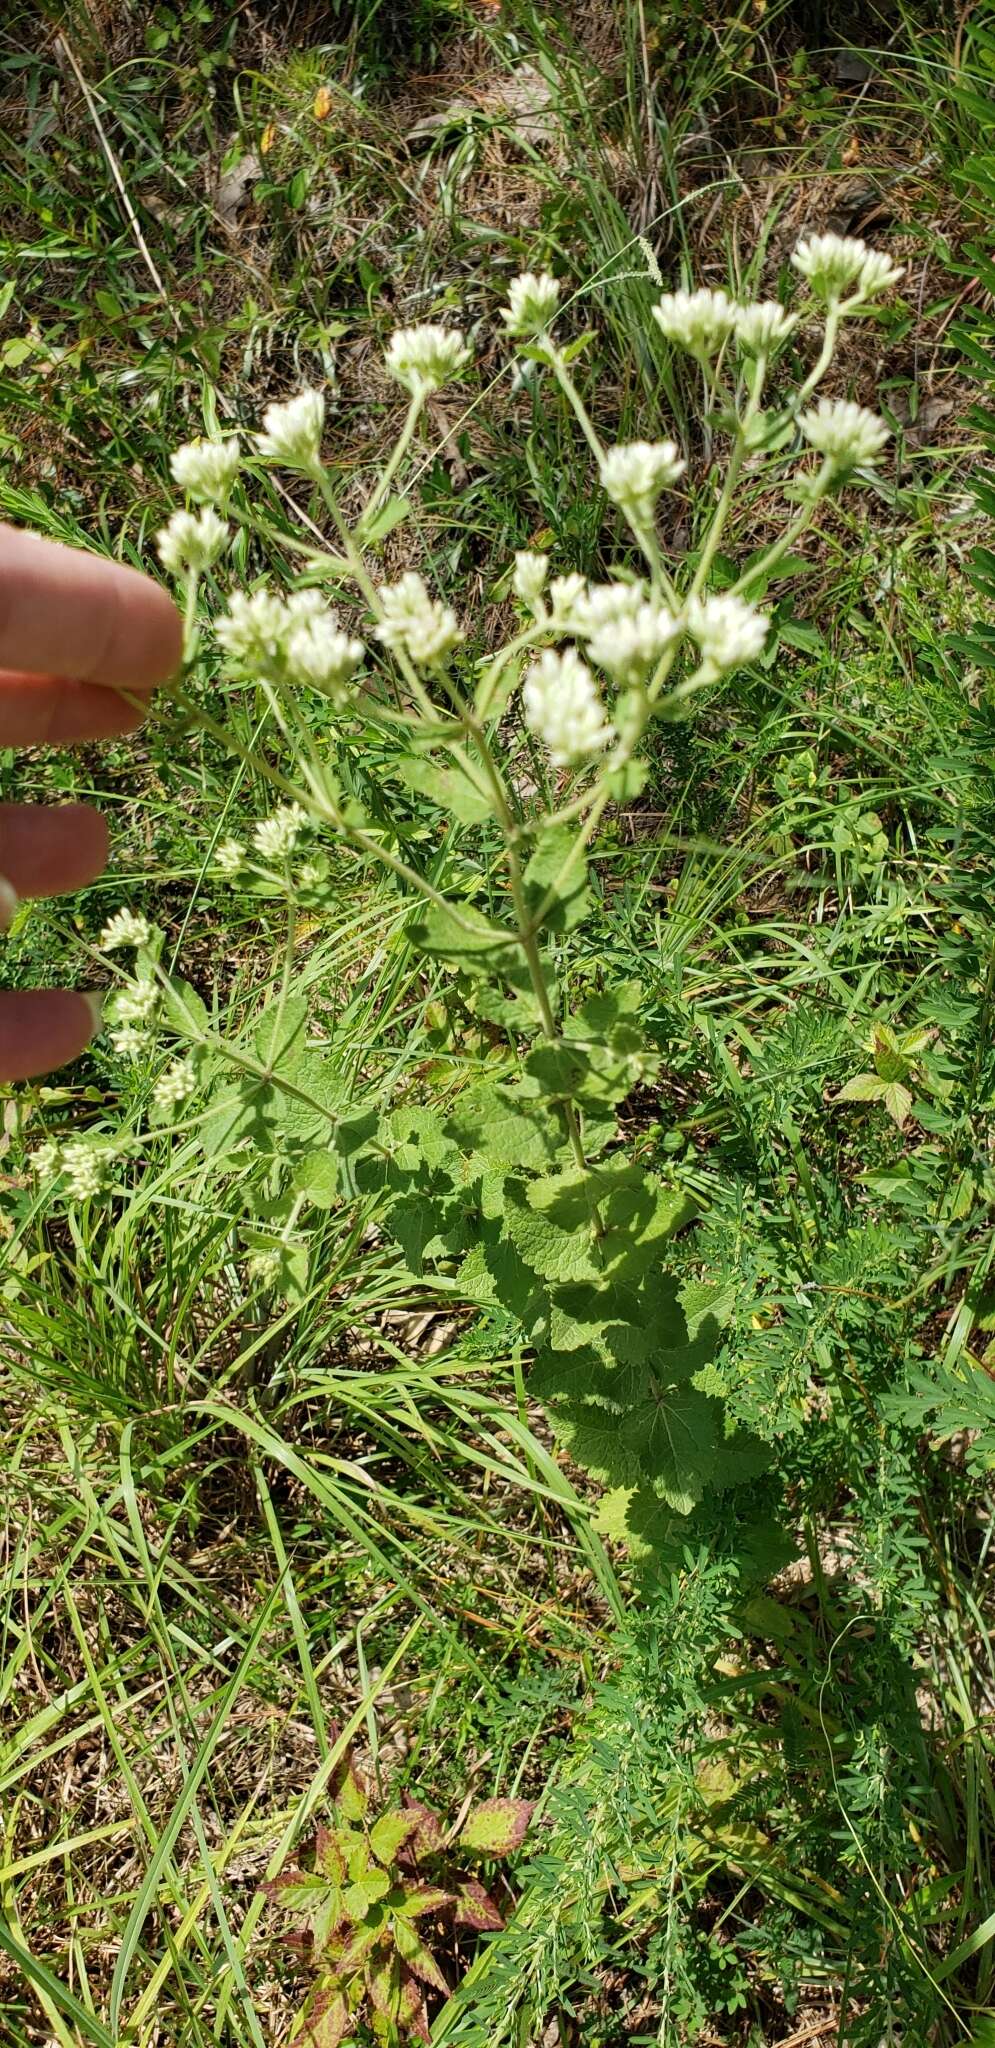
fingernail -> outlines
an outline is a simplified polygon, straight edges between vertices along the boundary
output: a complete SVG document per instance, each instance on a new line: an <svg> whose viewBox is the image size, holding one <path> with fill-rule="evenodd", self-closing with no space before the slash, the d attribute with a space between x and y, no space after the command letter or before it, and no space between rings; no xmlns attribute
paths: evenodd
<svg viewBox="0 0 995 2048"><path fill-rule="evenodd" d="M19 905L19 899L13 887L5 877L0 874L0 930L8 930L13 922Z"/></svg>
<svg viewBox="0 0 995 2048"><path fill-rule="evenodd" d="M104 997L101 993L93 991L78 991L80 997L88 1007L91 1017L91 1035L95 1035L101 1028Z"/></svg>

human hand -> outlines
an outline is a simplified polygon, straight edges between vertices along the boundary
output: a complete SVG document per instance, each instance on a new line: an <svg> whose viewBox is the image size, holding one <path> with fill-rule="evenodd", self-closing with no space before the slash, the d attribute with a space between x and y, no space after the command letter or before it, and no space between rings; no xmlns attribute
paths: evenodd
<svg viewBox="0 0 995 2048"><path fill-rule="evenodd" d="M152 690L179 667L182 637L179 617L168 595L154 582L131 569L0 524L0 745L63 744L127 734L140 725ZM53 808L0 803L0 926L9 922L19 897L61 894L84 886L103 871L109 838L103 816L90 805L72 804ZM43 1073L76 1057L91 1037L99 1014L93 998L70 990L36 990L0 994L0 1084Z"/></svg>

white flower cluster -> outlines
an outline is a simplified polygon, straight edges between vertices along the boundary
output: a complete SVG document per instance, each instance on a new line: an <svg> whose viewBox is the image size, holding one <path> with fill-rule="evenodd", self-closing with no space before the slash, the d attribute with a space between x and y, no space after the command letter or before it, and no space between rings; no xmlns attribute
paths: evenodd
<svg viewBox="0 0 995 2048"><path fill-rule="evenodd" d="M667 294L653 310L654 317L666 338L696 355L710 355L727 340L736 327L740 309L724 290L702 288L692 292L681 290Z"/></svg>
<svg viewBox="0 0 995 2048"><path fill-rule="evenodd" d="M464 637L453 609L431 597L418 572L408 571L396 584L381 586L377 592L383 616L376 628L376 637L387 647L403 650L416 665L434 664L446 658Z"/></svg>
<svg viewBox="0 0 995 2048"><path fill-rule="evenodd" d="M156 536L157 551L164 568L171 574L203 573L211 567L230 542L231 527L217 515L212 506L205 506L197 515L184 510L177 510Z"/></svg>
<svg viewBox="0 0 995 2048"><path fill-rule="evenodd" d="M115 1051L125 1058L136 1058L148 1050L151 1040L151 1032L161 1001L161 989L151 975L144 974L116 988L107 1005L107 1019L110 1042Z"/></svg>
<svg viewBox="0 0 995 2048"><path fill-rule="evenodd" d="M798 317L787 313L778 301L761 301L738 306L735 328L736 340L745 353L753 355L768 354L782 343L798 324Z"/></svg>
<svg viewBox="0 0 995 2048"><path fill-rule="evenodd" d="M257 851L266 859L276 861L286 860L293 850L302 832L308 825L308 814L299 804L293 803L281 807L269 817L256 824L253 833L253 843Z"/></svg>
<svg viewBox="0 0 995 2048"><path fill-rule="evenodd" d="M802 414L798 423L803 436L831 465L836 472L843 472L872 461L879 455L890 436L890 431L884 421L868 409L851 401L822 398L816 407Z"/></svg>
<svg viewBox="0 0 995 2048"><path fill-rule="evenodd" d="M321 466L321 444L325 418L325 400L322 393L312 388L307 388L293 398L268 405L263 414L263 432L255 437L259 454L286 467L312 473Z"/></svg>
<svg viewBox="0 0 995 2048"><path fill-rule="evenodd" d="M516 551L512 585L514 592L533 614L537 614L541 608L541 601L548 577L549 565L548 555L530 550Z"/></svg>
<svg viewBox="0 0 995 2048"><path fill-rule="evenodd" d="M600 628L591 635L588 645L589 656L620 684L627 685L643 682L675 641L680 630L679 623L666 606L650 602L641 605L632 613Z"/></svg>
<svg viewBox="0 0 995 2048"><path fill-rule="evenodd" d="M175 481L185 493L197 503L226 507L241 464L241 445L237 435L222 439L199 439L181 446L170 457L171 472Z"/></svg>
<svg viewBox="0 0 995 2048"><path fill-rule="evenodd" d="M144 1026L149 1023L158 1008L161 994L158 984L150 976L142 976L117 989L112 999L114 1020L122 1024Z"/></svg>
<svg viewBox="0 0 995 2048"><path fill-rule="evenodd" d="M574 649L560 651L546 650L528 673L523 686L523 705L527 726L542 739L549 750L551 760L556 767L580 763L604 749L614 737L612 726L607 721L593 676Z"/></svg>
<svg viewBox="0 0 995 2048"><path fill-rule="evenodd" d="M608 448L600 465L600 480L607 495L633 525L643 528L652 523L656 503L662 491L672 485L684 471L686 465L673 441L655 442L640 441Z"/></svg>
<svg viewBox="0 0 995 2048"><path fill-rule="evenodd" d="M165 1070L156 1083L153 1092L153 1103L159 1111L168 1111L179 1106L193 1093L196 1083L195 1067L189 1057L176 1060Z"/></svg>
<svg viewBox="0 0 995 2048"><path fill-rule="evenodd" d="M432 394L459 373L470 362L471 352L461 332L435 324L426 324L398 330L393 334L385 354L385 364L390 374L397 379L413 398L422 399Z"/></svg>
<svg viewBox="0 0 995 2048"><path fill-rule="evenodd" d="M243 866L246 858L246 848L233 837L229 837L218 844L214 856L214 861L219 873L228 878L234 877Z"/></svg>
<svg viewBox="0 0 995 2048"><path fill-rule="evenodd" d="M847 303L851 305L867 302L899 281L904 271L882 252L873 250L861 239L826 233L803 238L798 244L791 258L793 266L809 283L815 296L829 303L838 303L848 293Z"/></svg>
<svg viewBox="0 0 995 2048"><path fill-rule="evenodd" d="M67 1194L74 1200L83 1201L98 1195L104 1186L114 1155L111 1146L83 1138L71 1139L62 1145L52 1140L47 1141L33 1153L29 1162L40 1181L64 1180Z"/></svg>
<svg viewBox="0 0 995 2048"><path fill-rule="evenodd" d="M687 625L700 650L703 679L712 679L752 660L763 650L769 626L768 617L733 594L719 594L690 600L687 609Z"/></svg>
<svg viewBox="0 0 995 2048"><path fill-rule="evenodd" d="M549 623L558 631L571 631L580 630L587 588L584 577L575 571L552 579L548 589L549 612Z"/></svg>
<svg viewBox="0 0 995 2048"><path fill-rule="evenodd" d="M283 683L306 682L334 697L346 684L365 655L363 644L341 629L336 613L325 605L319 591L304 590L282 600L264 588L251 593L233 592L227 615L216 622L216 635L229 657L245 674Z"/></svg>
<svg viewBox="0 0 995 2048"><path fill-rule="evenodd" d="M100 951L110 951L125 947L141 948L147 945L151 937L152 929L146 917L123 908L114 914L104 925L98 937L97 944Z"/></svg>
<svg viewBox="0 0 995 2048"><path fill-rule="evenodd" d="M699 358L713 356L731 335L746 354L767 354L778 347L797 326L798 316L787 312L776 300L738 304L725 290L700 289L692 292L681 290L665 294L653 314L666 338ZM871 249L863 241L830 233L800 240L790 260L798 273L807 279L815 296L829 304L855 308L869 301L898 281L904 272L883 253Z"/></svg>
<svg viewBox="0 0 995 2048"><path fill-rule="evenodd" d="M509 304L500 313L510 337L527 338L537 336L546 330L555 316L558 309L560 295L560 283L548 272L536 273L527 272L517 277L509 287Z"/></svg>

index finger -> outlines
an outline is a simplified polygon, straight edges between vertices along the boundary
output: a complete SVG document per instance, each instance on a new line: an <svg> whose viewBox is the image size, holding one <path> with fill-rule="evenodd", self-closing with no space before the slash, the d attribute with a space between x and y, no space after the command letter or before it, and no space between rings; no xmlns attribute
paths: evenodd
<svg viewBox="0 0 995 2048"><path fill-rule="evenodd" d="M119 689L147 690L166 679L179 667L182 644L181 624L173 601L158 584L136 571L101 557L56 544L21 530L0 525L0 664L7 668L37 674L54 674L79 682L93 682Z"/></svg>

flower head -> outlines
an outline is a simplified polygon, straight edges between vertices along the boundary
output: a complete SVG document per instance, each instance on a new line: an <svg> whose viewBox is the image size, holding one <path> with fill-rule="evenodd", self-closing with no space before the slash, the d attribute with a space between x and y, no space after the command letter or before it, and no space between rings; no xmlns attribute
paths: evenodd
<svg viewBox="0 0 995 2048"><path fill-rule="evenodd" d="M241 446L237 435L222 439L200 439L183 445L174 451L170 459L171 474L176 482L194 502L226 506L241 463Z"/></svg>
<svg viewBox="0 0 995 2048"><path fill-rule="evenodd" d="M580 631L579 623L586 598L586 586L584 577L575 571L565 575L554 578L549 586L548 597L552 625L563 631Z"/></svg>
<svg viewBox="0 0 995 2048"><path fill-rule="evenodd" d="M666 607L650 603L640 605L634 613L598 630L589 641L588 652L592 660L609 672L617 682L625 685L642 682L674 641L679 631L678 622Z"/></svg>
<svg viewBox="0 0 995 2048"><path fill-rule="evenodd" d="M666 338L694 354L713 354L735 329L738 309L725 291L702 288L693 292L682 290L666 295L653 310L654 317Z"/></svg>
<svg viewBox="0 0 995 2048"><path fill-rule="evenodd" d="M99 935L97 943L100 951L110 951L123 947L141 948L148 944L151 936L151 926L146 918L127 909L121 909L106 922Z"/></svg>
<svg viewBox="0 0 995 2048"><path fill-rule="evenodd" d="M791 259L794 268L807 279L815 296L828 303L837 303L850 288L850 296L856 303L877 296L902 276L902 269L881 252L872 250L862 239L827 233L803 238L798 244Z"/></svg>
<svg viewBox="0 0 995 2048"><path fill-rule="evenodd" d="M268 818L259 822L253 830L253 842L256 849L264 858L276 861L288 858L308 822L307 812L299 805L292 803L281 807Z"/></svg>
<svg viewBox="0 0 995 2048"><path fill-rule="evenodd" d="M246 856L246 848L233 837L228 837L215 848L214 863L219 872L226 877L233 877L240 871L244 864Z"/></svg>
<svg viewBox="0 0 995 2048"><path fill-rule="evenodd" d="M231 529L217 514L211 506L206 506L196 515L184 510L178 510L156 536L157 551L164 568L171 574L201 573L210 568L227 545L231 537Z"/></svg>
<svg viewBox="0 0 995 2048"><path fill-rule="evenodd" d="M151 1043L150 1033L134 1023L126 1023L117 1029L110 1031L109 1037L112 1048L121 1056L131 1059L136 1059L149 1050Z"/></svg>
<svg viewBox="0 0 995 2048"><path fill-rule="evenodd" d="M157 1009L160 999L160 992L157 982L146 976L123 985L113 996L113 1012L115 1021L122 1024L147 1025Z"/></svg>
<svg viewBox="0 0 995 2048"><path fill-rule="evenodd" d="M549 555L521 549L515 556L515 567L512 582L514 592L528 608L534 612L538 609L547 580L549 567Z"/></svg>
<svg viewBox="0 0 995 2048"><path fill-rule="evenodd" d="M107 1147L98 1147L88 1140L80 1138L69 1141L61 1151L60 1170L65 1179L68 1193L75 1200L81 1201L91 1198L101 1191L113 1155Z"/></svg>
<svg viewBox="0 0 995 2048"><path fill-rule="evenodd" d="M334 696L352 674L362 659L365 651L362 643L340 630L334 611L316 612L291 628L286 641L286 661L291 674Z"/></svg>
<svg viewBox="0 0 995 2048"><path fill-rule="evenodd" d="M263 414L263 433L255 437L258 450L261 455L291 468L310 472L320 465L321 443L325 417L325 402L323 393L308 387L294 398L268 405Z"/></svg>
<svg viewBox="0 0 995 2048"><path fill-rule="evenodd" d="M890 435L890 429L875 413L851 401L822 398L816 407L800 415L798 424L806 440L831 463L834 470L841 473L872 461L879 455Z"/></svg>
<svg viewBox="0 0 995 2048"><path fill-rule="evenodd" d="M777 301L763 301L738 306L736 312L735 334L738 345L748 354L769 354L797 327L797 316L787 313Z"/></svg>
<svg viewBox="0 0 995 2048"><path fill-rule="evenodd" d="M61 1151L59 1144L53 1140L46 1140L31 1154L28 1162L38 1179L53 1179L58 1174Z"/></svg>
<svg viewBox="0 0 995 2048"><path fill-rule="evenodd" d="M173 1062L158 1079L153 1090L153 1101L157 1109L166 1111L179 1105L192 1094L196 1083L195 1069L191 1058L182 1058Z"/></svg>
<svg viewBox="0 0 995 2048"><path fill-rule="evenodd" d="M742 665L759 654L765 643L769 623L766 616L736 596L725 594L690 599L687 612L688 629L699 646L703 668L712 678Z"/></svg>
<svg viewBox="0 0 995 2048"><path fill-rule="evenodd" d="M431 597L420 575L410 570L394 585L381 586L378 594L384 617L376 628L376 636L387 647L404 649L415 664L423 665L440 661L449 654L464 636L452 609Z"/></svg>
<svg viewBox="0 0 995 2048"><path fill-rule="evenodd" d="M547 649L528 672L523 687L523 704L526 723L547 745L553 765L561 766L583 761L605 748L613 736L591 672L572 648L561 653Z"/></svg>
<svg viewBox="0 0 995 2048"><path fill-rule="evenodd" d="M459 330L448 329L440 325L428 323L397 331L392 336L385 355L386 368L414 398L424 398L437 390L462 370L470 362L471 352Z"/></svg>
<svg viewBox="0 0 995 2048"><path fill-rule="evenodd" d="M639 441L607 449L600 467L600 480L607 495L636 526L645 526L652 522L657 499L662 491L674 483L686 467L674 441L653 442Z"/></svg>
<svg viewBox="0 0 995 2048"><path fill-rule="evenodd" d="M285 605L266 588L249 593L235 591L230 598L228 613L215 623L215 631L219 641L230 658L249 673L272 672L281 663L287 618Z"/></svg>
<svg viewBox="0 0 995 2048"><path fill-rule="evenodd" d="M589 637L622 621L632 619L646 601L646 584L641 578L631 582L591 585L575 608L575 631Z"/></svg>
<svg viewBox="0 0 995 2048"><path fill-rule="evenodd" d="M501 318L511 336L524 338L539 335L549 326L557 311L560 297L560 284L549 272L543 272L538 274L527 272L514 279L509 288L509 303L501 312Z"/></svg>

